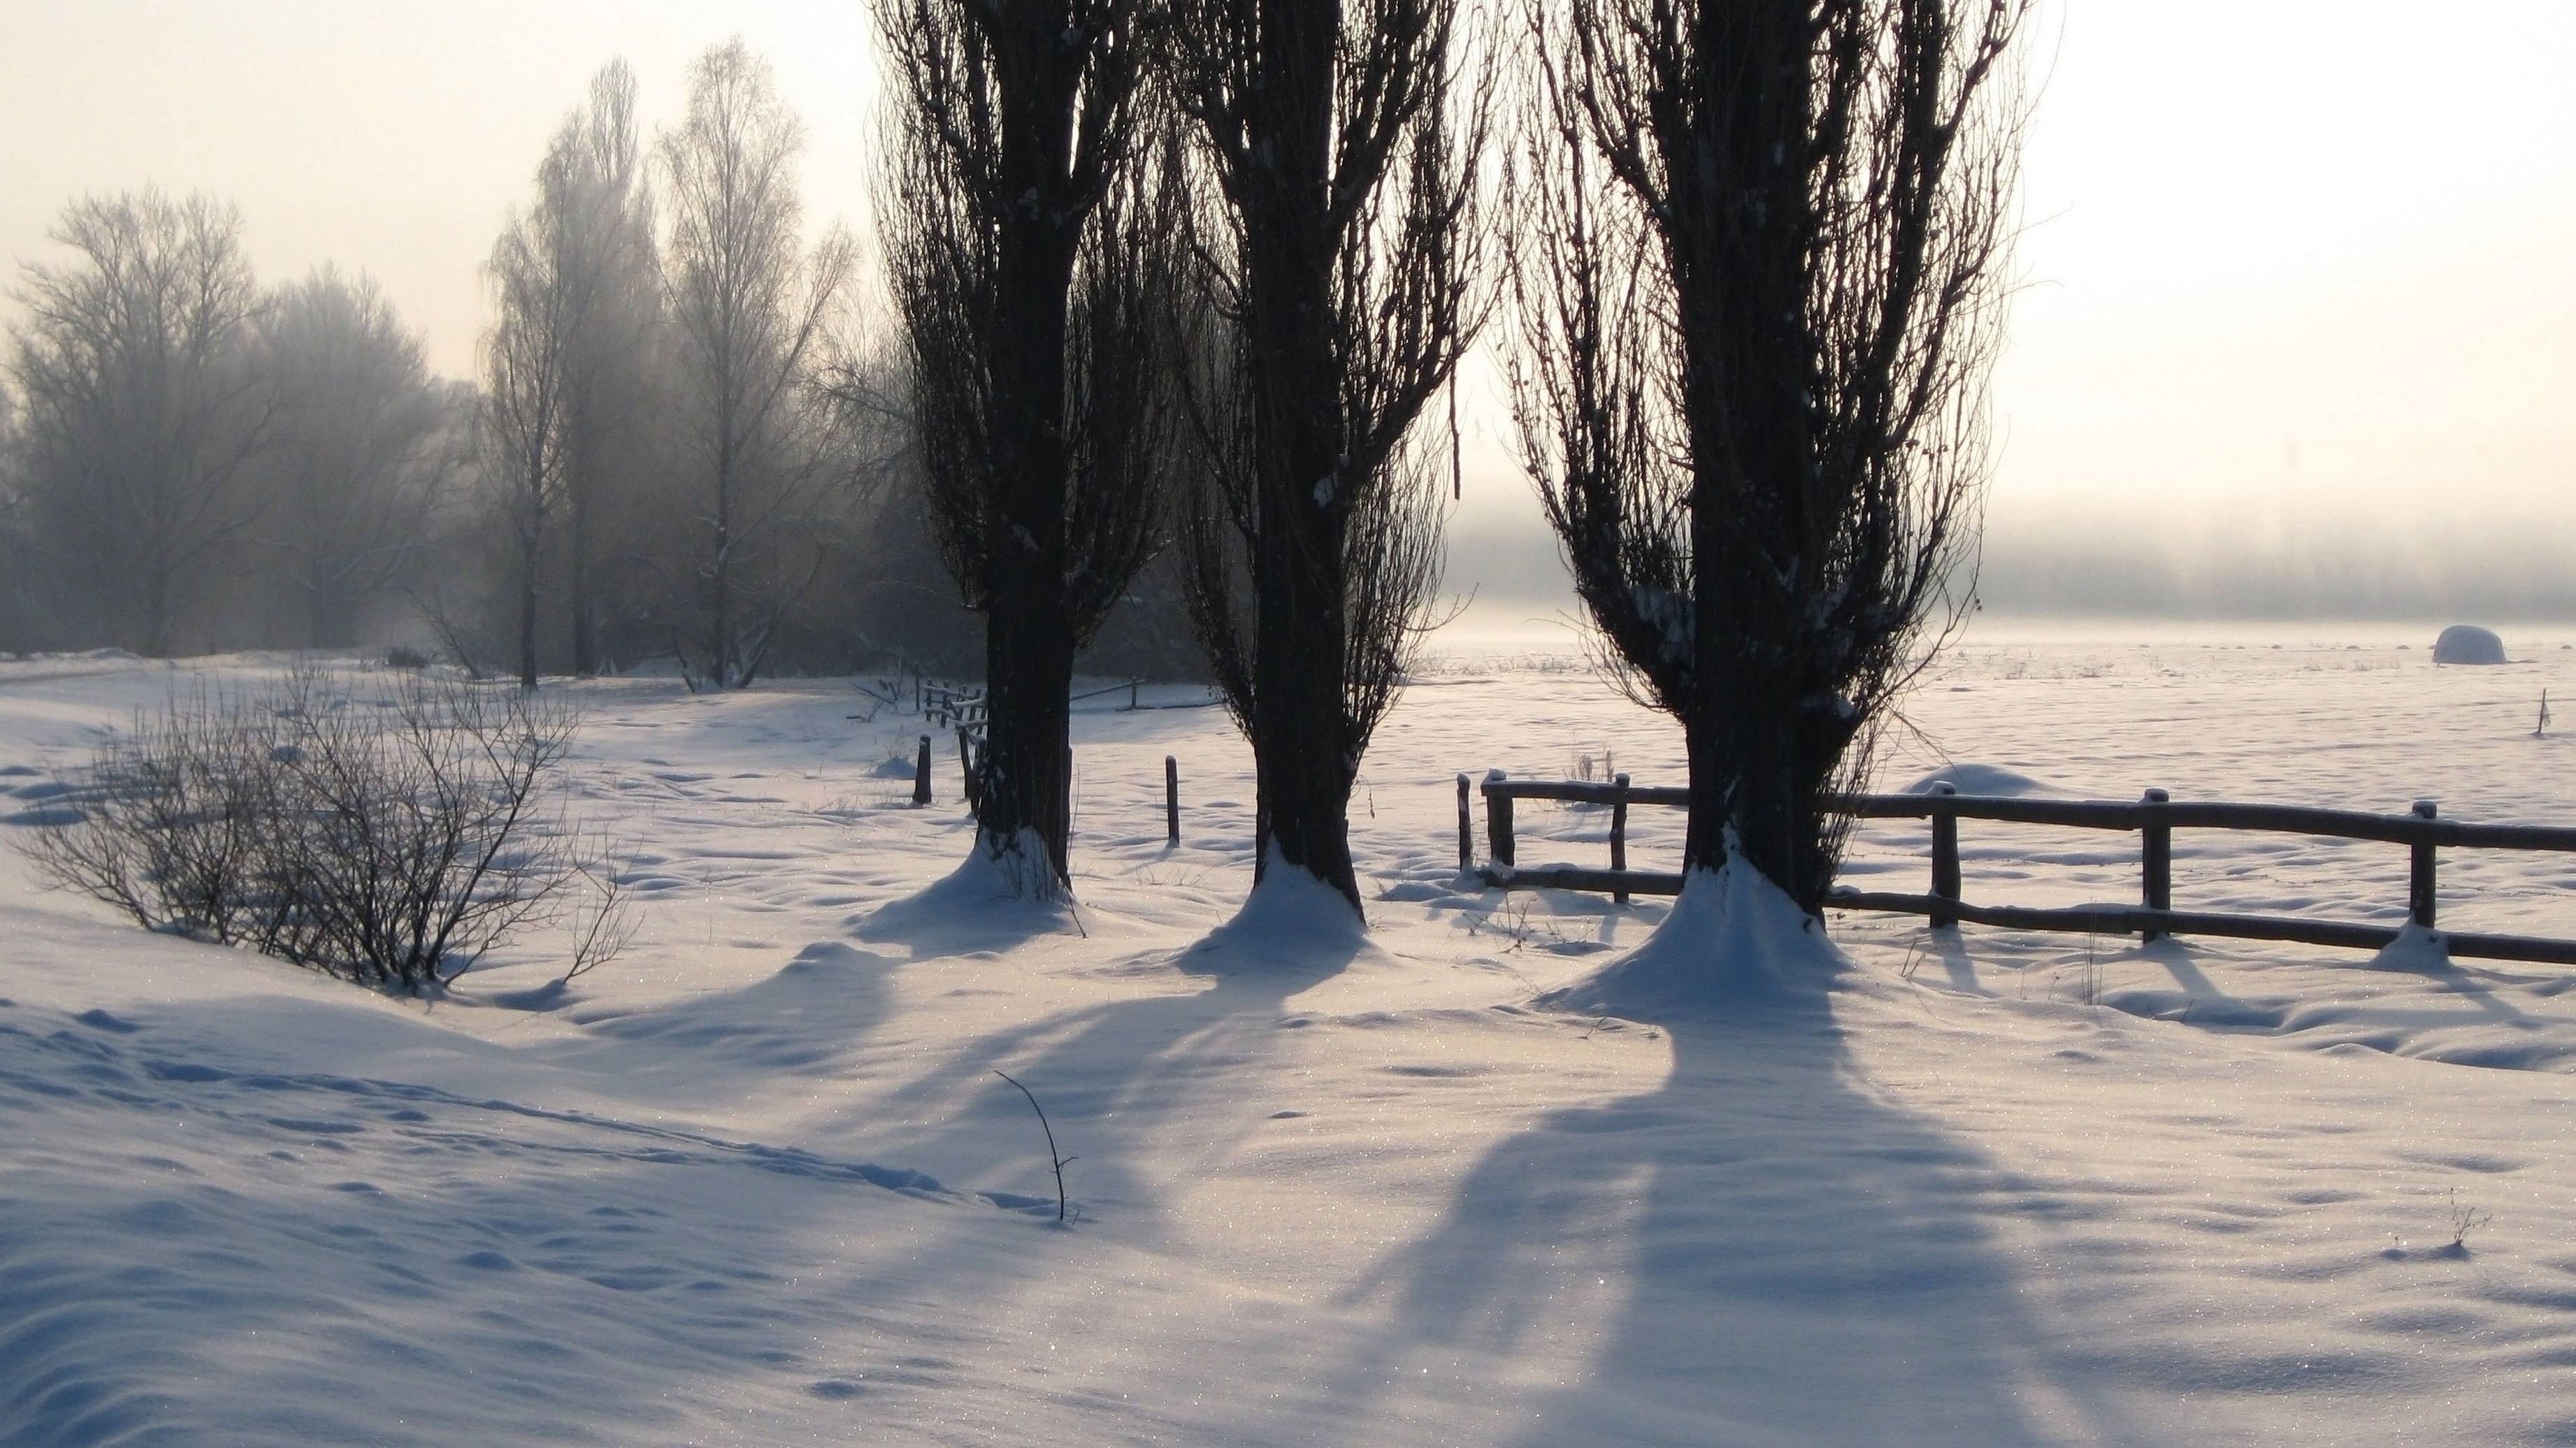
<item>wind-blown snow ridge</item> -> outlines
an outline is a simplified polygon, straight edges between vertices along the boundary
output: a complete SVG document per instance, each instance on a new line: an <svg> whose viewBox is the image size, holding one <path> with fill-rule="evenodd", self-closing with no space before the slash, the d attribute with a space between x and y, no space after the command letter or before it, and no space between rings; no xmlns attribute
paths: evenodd
<svg viewBox="0 0 2576 1448"><path fill-rule="evenodd" d="M925 1200L984 1204L1012 1212L1052 1211L1056 1203L1027 1195L959 1191L920 1171L826 1158L806 1149L740 1140L496 1098L475 1098L413 1082L312 1073L288 1074L242 1071L121 1050L111 1041L0 1024L0 1042L14 1039L31 1051L73 1054L87 1076L134 1079L118 1069L128 1063L148 1080L174 1088L155 1099L124 1087L117 1098L127 1105L171 1110L223 1122L256 1122L293 1131L338 1134L358 1129L330 1118L353 1102L397 1102L561 1124L645 1144L617 1148L580 1141L539 1145L513 1143L511 1150L681 1166L747 1165L755 1169L819 1181L854 1182ZM91 1010L68 1020L109 1036L128 1036L145 1029L102 1010ZM317 1115L292 1118L271 1115L270 1092L283 1100L306 1094L321 1106ZM0 1082L51 1094L40 1078L20 1071L0 1071ZM451 1114L438 1129L454 1133L457 1119Z"/></svg>

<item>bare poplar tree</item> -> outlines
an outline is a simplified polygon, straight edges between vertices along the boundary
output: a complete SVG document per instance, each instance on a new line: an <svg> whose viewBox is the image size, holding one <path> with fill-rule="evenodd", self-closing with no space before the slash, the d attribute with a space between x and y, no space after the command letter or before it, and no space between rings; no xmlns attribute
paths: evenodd
<svg viewBox="0 0 2576 1448"><path fill-rule="evenodd" d="M280 291L268 309L262 361L275 386L274 444L263 462L267 503L258 540L287 561L279 576L299 599L306 646L343 646L354 642L363 606L396 583L403 565L424 545L430 516L458 461L448 423L448 399L427 372L422 340L405 326L370 279L349 280L327 267Z"/></svg>
<svg viewBox="0 0 2576 1448"><path fill-rule="evenodd" d="M9 366L24 408L17 466L28 531L94 635L158 656L173 649L185 587L216 551L242 535L258 511L253 460L267 439L267 387L249 346L263 298L241 249L239 212L199 195L178 202L150 189L70 205L49 236L78 255L70 266L28 265L17 298L27 314L13 329Z"/></svg>
<svg viewBox="0 0 2576 1448"><path fill-rule="evenodd" d="M570 293L547 241L548 221L542 199L536 216L511 218L486 269L498 301L498 316L482 347L483 385L476 432L487 484L496 492L509 543L515 598L516 651L520 684L528 690L537 687L539 620L543 561L551 527L563 502L568 465L565 352L572 332Z"/></svg>
<svg viewBox="0 0 2576 1448"><path fill-rule="evenodd" d="M2012 56L2032 0L1568 0L1527 9L1528 107L1516 150L1510 273L1524 336L1513 377L1527 463L1593 619L1635 691L1683 723L1691 770L1687 865L1713 871L1735 853L1811 912L1822 907L1844 831L1829 795L1861 773L1871 729L1964 607L1985 466L1985 370L1997 340L2022 99Z"/></svg>
<svg viewBox="0 0 2576 1448"><path fill-rule="evenodd" d="M1166 17L1177 100L1197 136L1196 161L1206 186L1207 331L1196 340L1192 413L1213 483L1198 499L1190 530L1193 607L1222 689L1257 754L1259 870L1285 866L1310 872L1359 907L1345 815L1362 754L1395 693L1438 582L1438 469L1414 429L1474 334L1480 156L1486 132L1483 88L1461 72L1463 43L1457 0L1169 0Z"/></svg>
<svg viewBox="0 0 2576 1448"><path fill-rule="evenodd" d="M886 245L911 363L910 394L934 539L969 606L985 614L988 720L975 801L980 846L1028 893L1052 897L1067 885L1070 812L1069 693L1075 657L1160 545L1177 411L1161 357L1175 268L1179 195L1169 171L1140 156L1141 0L1027 0L981 5L938 0L879 0L877 11L893 82L897 145L880 188Z"/></svg>
<svg viewBox="0 0 2576 1448"><path fill-rule="evenodd" d="M553 142L541 178L546 218L568 302L564 348L565 546L572 668L576 674L593 675L601 665L602 553L641 507L654 443L661 297L652 205L635 113L636 83L631 69L620 59L602 68L592 80L588 101L569 117Z"/></svg>
<svg viewBox="0 0 2576 1448"><path fill-rule="evenodd" d="M19 651L35 647L41 635L33 587L34 559L25 531L25 479L21 469L23 455L19 445L18 412L13 395L5 385L0 385L0 650Z"/></svg>
<svg viewBox="0 0 2576 1448"><path fill-rule="evenodd" d="M779 625L821 568L804 521L835 472L816 381L826 359L828 324L856 261L851 240L835 229L808 256L803 250L795 169L803 128L777 95L769 66L737 39L711 49L693 65L687 119L661 142L671 216L665 278L666 307L676 335L677 426L684 458L683 494L694 513L687 538L685 614L674 622L674 645L693 682L725 689L749 684L762 668Z"/></svg>

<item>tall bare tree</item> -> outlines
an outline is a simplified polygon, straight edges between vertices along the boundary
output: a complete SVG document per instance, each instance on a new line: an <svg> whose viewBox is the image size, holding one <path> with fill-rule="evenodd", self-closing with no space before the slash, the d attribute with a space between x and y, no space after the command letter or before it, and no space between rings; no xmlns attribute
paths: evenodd
<svg viewBox="0 0 2576 1448"><path fill-rule="evenodd" d="M1208 179L1208 333L1200 339L1192 410L1214 479L1191 526L1194 606L1223 691L1256 752L1260 867L1306 870L1359 906L1345 815L1360 759L1395 690L1439 578L1437 475L1414 429L1474 334L1480 155L1486 134L1484 88L1460 71L1465 41L1455 0L1168 0L1165 32L1179 105L1193 123L1199 172Z"/></svg>
<svg viewBox="0 0 2576 1448"><path fill-rule="evenodd" d="M1053 896L1067 884L1070 807L1069 692L1075 658L1161 542L1177 409L1163 359L1179 232L1173 169L1140 156L1141 0L878 0L877 14L893 81L897 145L881 187L886 245L911 361L910 394L934 539L969 605L985 614L988 720L974 800L980 845L1028 893Z"/></svg>
<svg viewBox="0 0 2576 1448"><path fill-rule="evenodd" d="M558 265L559 255L549 244L544 187L536 215L510 218L486 271L496 294L498 316L482 345L482 390L477 420L477 441L487 485L493 490L508 543L514 596L516 658L521 687L534 690L539 678L539 621L544 554L565 494L569 460L565 355L574 329L571 291Z"/></svg>
<svg viewBox="0 0 2576 1448"><path fill-rule="evenodd" d="M41 637L33 588L34 559L25 530L25 481L21 471L22 454L19 447L18 410L10 388L0 384L0 649L19 651L39 646L36 641Z"/></svg>
<svg viewBox="0 0 2576 1448"><path fill-rule="evenodd" d="M572 668L579 675L595 674L602 663L603 553L631 526L643 506L656 436L656 389L660 382L660 282L651 196L635 113L636 84L632 69L617 59L595 74L586 103L568 118L552 144L540 178L555 264L568 293L567 334L564 342L565 546Z"/></svg>
<svg viewBox="0 0 2576 1448"><path fill-rule="evenodd" d="M1985 467L1985 368L1997 342L2022 98L2013 51L2033 0L1564 0L1527 8L1528 108L1516 148L1510 276L1524 335L1513 376L1527 463L1593 619L1641 698L1673 714L1685 728L1692 798L1685 856L1691 869L1715 870L1733 853L1814 912L1831 884L1843 833L1829 796L1861 772L1871 729L1964 605Z"/></svg>
<svg viewBox="0 0 2576 1448"><path fill-rule="evenodd" d="M268 438L269 390L249 346L263 298L240 246L240 213L201 195L178 201L150 190L73 202L49 235L78 256L69 266L28 265L17 298L27 314L13 329L9 368L25 408L17 463L28 529L91 635L157 655L173 648L185 588L217 551L244 533L259 509L252 461Z"/></svg>
<svg viewBox="0 0 2576 1448"><path fill-rule="evenodd" d="M266 504L257 537L286 561L276 574L299 599L305 645L323 647L353 644L365 604L397 583L404 564L424 545L429 519L458 459L445 391L428 375L420 336L406 328L370 278L349 280L327 266L279 292L268 309L261 360L275 386L274 443L263 462Z"/></svg>
<svg viewBox="0 0 2576 1448"><path fill-rule="evenodd" d="M826 235L809 256L803 249L795 168L804 130L777 95L769 65L736 39L708 50L692 67L687 118L660 142L671 212L665 276L666 310L675 331L677 426L684 462L681 486L692 518L681 568L687 574L674 644L693 681L720 688L745 686L760 673L778 626L820 569L804 522L836 472L817 384L826 357L829 322L855 265L855 248L838 229Z"/></svg>

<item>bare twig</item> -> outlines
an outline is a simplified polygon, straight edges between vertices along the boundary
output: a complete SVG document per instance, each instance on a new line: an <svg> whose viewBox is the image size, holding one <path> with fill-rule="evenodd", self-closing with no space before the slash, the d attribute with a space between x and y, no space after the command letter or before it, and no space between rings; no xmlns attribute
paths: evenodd
<svg viewBox="0 0 2576 1448"><path fill-rule="evenodd" d="M1048 1143L1050 1160L1055 1176L1059 1199L1059 1222L1065 1222L1067 1201L1063 1173L1064 1166L1079 1158L1058 1156L1058 1148L1046 1115L1033 1093L1024 1085L996 1067L994 1073L1019 1090L1032 1106L1039 1118Z"/></svg>

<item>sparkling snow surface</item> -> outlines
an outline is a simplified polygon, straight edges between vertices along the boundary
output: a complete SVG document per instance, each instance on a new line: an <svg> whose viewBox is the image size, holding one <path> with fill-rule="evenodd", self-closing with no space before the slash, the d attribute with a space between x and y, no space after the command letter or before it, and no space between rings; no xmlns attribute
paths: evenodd
<svg viewBox="0 0 2576 1448"><path fill-rule="evenodd" d="M2536 1442L2576 1440L2576 971L2240 943L1927 932L1918 919L1837 916L1827 950L1742 883L1685 901L1734 952L1697 995L1672 934L1619 975L1670 906L1463 890L1456 874L1456 773L1681 779L1675 731L1606 691L1568 650L1490 641L1452 649L1380 730L1352 809L1372 931L1350 932L1293 879L1250 902L1250 759L1218 709L1078 710L1075 908L978 897L946 741L929 810L909 808L913 720L823 680L696 697L663 680L563 686L587 708L577 783L592 818L626 843L642 928L627 956L549 995L546 939L472 974L438 1004L380 998L261 958L142 933L88 902L37 890L16 851L0 849L0 1443L1499 1443ZM2576 734L2532 737L2541 688L2576 692L2576 652L2507 630L2518 665L2436 670L2424 636L2288 628L2211 643L1972 638L1923 681L1878 763L1885 788L1954 764L2069 797L2231 798L2576 824ZM0 845L47 808L47 780L190 674L129 659L0 661ZM2395 921L2407 865L2395 846L2183 832L2174 847L2177 905ZM2134 838L1966 823L1967 893L2013 905L2136 898ZM2576 858L2446 853L2443 924L2576 936ZM1522 805L1520 861L1606 863L1607 811ZM1922 889L1920 823L1862 831L1848 879ZM1061 1229L1040 1124L998 1067L1043 1101L1064 1154L1075 1222ZM1639 810L1632 862L1673 868L1679 816ZM1163 844L1162 757L1179 757L1185 843Z"/></svg>

